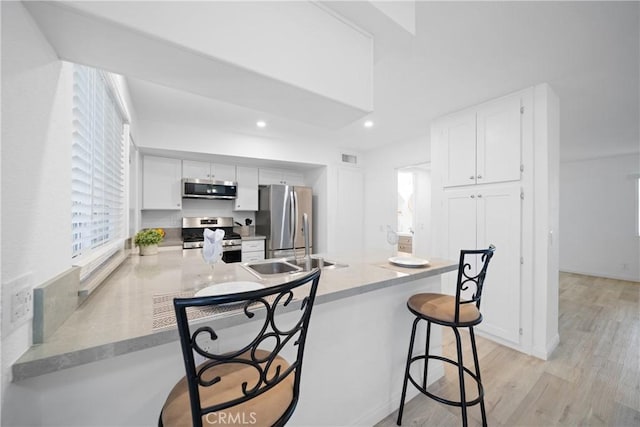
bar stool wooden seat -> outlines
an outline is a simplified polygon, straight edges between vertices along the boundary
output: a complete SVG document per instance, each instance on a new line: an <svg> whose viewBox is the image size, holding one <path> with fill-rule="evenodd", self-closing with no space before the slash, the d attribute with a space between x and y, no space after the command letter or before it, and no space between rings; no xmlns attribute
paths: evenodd
<svg viewBox="0 0 640 427"><path fill-rule="evenodd" d="M407 387L409 381L422 393L437 401L448 405L460 407L462 412L462 424L466 427L468 423L466 407L480 404L483 426L487 425L484 401L484 390L482 385L473 327L481 322L480 302L488 265L496 249L492 244L488 249L474 250L461 250L460 255L456 292L456 296L434 293L423 293L410 296L406 306L416 317L413 323L397 423L401 425ZM460 391L460 401L454 401L438 396L427 390L428 363L430 359L438 360L457 366ZM431 327L432 323L452 328L456 339L457 361L438 355L430 355L429 350ZM469 328L470 339L474 361L475 373L464 366L459 328ZM426 347L424 355L412 356L417 326L422 319L427 322ZM476 381L478 392L478 398L467 401L464 379L465 373ZM420 384L411 376L410 367L413 363L424 359L423 377Z"/></svg>
<svg viewBox="0 0 640 427"><path fill-rule="evenodd" d="M166 427L181 426L283 426L293 414L299 398L302 363L308 326L320 276L320 270L316 268L303 276L282 284L244 293L190 298L175 299L174 304L186 374L173 388L166 400L159 417L158 425ZM187 310L210 309L215 306L235 309L255 324L257 333L246 337L247 343L236 350L220 354L210 348L217 346L218 335L211 326L201 321L197 326L187 318ZM196 366L194 352L205 360ZM282 353L293 354L287 361ZM287 316L285 324L282 320L283 315Z"/></svg>

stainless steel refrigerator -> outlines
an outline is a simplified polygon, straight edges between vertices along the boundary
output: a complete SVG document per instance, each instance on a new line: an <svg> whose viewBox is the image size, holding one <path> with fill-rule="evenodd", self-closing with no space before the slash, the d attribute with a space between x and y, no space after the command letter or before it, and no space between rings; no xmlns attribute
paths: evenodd
<svg viewBox="0 0 640 427"><path fill-rule="evenodd" d="M256 234L266 235L266 258L274 258L291 256L295 253L300 256L304 256L303 213L307 213L309 224L309 244L312 250L313 244L312 231L313 227L312 200L312 189L308 187L281 185L259 186L259 209L256 215Z"/></svg>

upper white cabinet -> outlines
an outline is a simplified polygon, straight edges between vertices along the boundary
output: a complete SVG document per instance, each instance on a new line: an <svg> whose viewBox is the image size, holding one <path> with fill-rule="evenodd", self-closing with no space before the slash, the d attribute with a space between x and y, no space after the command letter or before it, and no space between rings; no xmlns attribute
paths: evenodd
<svg viewBox="0 0 640 427"><path fill-rule="evenodd" d="M455 186L475 184L476 180L476 118L475 113L462 112L457 114L452 115L445 119L440 126L440 139L443 145L444 163L444 186Z"/></svg>
<svg viewBox="0 0 640 427"><path fill-rule="evenodd" d="M206 179L210 179L211 170L210 169L210 162L201 162L197 161L183 160L182 163L182 178Z"/></svg>
<svg viewBox="0 0 640 427"><path fill-rule="evenodd" d="M236 170L237 178L237 198L234 202L234 211L258 211L258 169L249 167L237 166Z"/></svg>
<svg viewBox="0 0 640 427"><path fill-rule="evenodd" d="M184 178L207 179L219 181L236 181L236 167L233 165L187 160L182 160L182 177Z"/></svg>
<svg viewBox="0 0 640 427"><path fill-rule="evenodd" d="M150 156L143 156L143 176L142 209L171 210L178 210L182 208L181 199L181 161L177 159L166 158Z"/></svg>
<svg viewBox="0 0 640 427"><path fill-rule="evenodd" d="M270 169L264 169L260 168L259 171L259 184L262 185L283 184L290 185L304 185L304 178L302 173L297 172L288 170Z"/></svg>
<svg viewBox="0 0 640 427"><path fill-rule="evenodd" d="M438 123L440 140L443 145L444 167L443 185L447 187L511 181L519 181L521 174L522 130L522 94L514 94L447 117Z"/></svg>

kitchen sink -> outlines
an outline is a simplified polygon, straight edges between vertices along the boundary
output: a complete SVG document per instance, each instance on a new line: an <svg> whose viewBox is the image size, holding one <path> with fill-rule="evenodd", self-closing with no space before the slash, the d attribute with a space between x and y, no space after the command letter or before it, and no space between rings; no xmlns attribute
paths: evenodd
<svg viewBox="0 0 640 427"><path fill-rule="evenodd" d="M273 260L275 261L268 262L260 261L262 262L248 263L244 264L250 271L252 270L259 274L264 275L270 275L288 273L294 273L302 270L301 268L293 264L280 260Z"/></svg>
<svg viewBox="0 0 640 427"><path fill-rule="evenodd" d="M305 266L305 261L303 257L296 259L291 257L289 258L270 259L259 261L244 263L241 265L252 273L260 278L264 278L280 274L293 274L304 270ZM346 267L346 264L339 264L333 261L324 260L319 257L311 257L311 268L332 269Z"/></svg>
<svg viewBox="0 0 640 427"><path fill-rule="evenodd" d="M316 267L324 268L336 265L331 261L323 260L322 258L318 258L312 257L311 260L311 268L318 268ZM305 265L305 258L299 258L296 260L292 258L287 260L287 262L298 266L304 269Z"/></svg>

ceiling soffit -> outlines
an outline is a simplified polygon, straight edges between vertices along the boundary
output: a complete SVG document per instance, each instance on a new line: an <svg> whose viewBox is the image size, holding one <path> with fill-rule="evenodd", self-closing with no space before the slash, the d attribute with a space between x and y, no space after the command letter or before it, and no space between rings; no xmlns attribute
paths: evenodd
<svg viewBox="0 0 640 427"><path fill-rule="evenodd" d="M26 2L26 6L61 59L84 64L272 114L334 130L355 121L373 111L373 37L314 3L302 2L280 9L276 2L192 2L187 9L176 2ZM191 16L190 26L180 25L170 26L170 21L180 19L182 13ZM194 13L192 7L201 8L201 13ZM210 23L211 19L219 21L217 26Z"/></svg>

